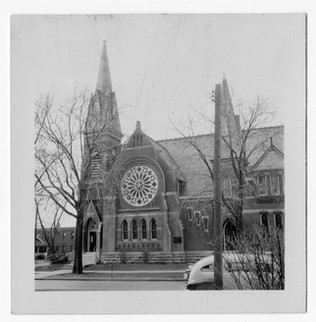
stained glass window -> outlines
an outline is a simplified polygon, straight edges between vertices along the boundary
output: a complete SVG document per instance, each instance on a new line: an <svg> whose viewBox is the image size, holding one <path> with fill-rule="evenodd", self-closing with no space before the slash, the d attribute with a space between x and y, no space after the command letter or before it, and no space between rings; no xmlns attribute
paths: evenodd
<svg viewBox="0 0 316 322"><path fill-rule="evenodd" d="M124 200L131 205L140 207L145 205L152 201L157 193L158 187L158 180L156 175L153 170L146 166L137 166L128 170L124 176L121 185L121 189Z"/></svg>

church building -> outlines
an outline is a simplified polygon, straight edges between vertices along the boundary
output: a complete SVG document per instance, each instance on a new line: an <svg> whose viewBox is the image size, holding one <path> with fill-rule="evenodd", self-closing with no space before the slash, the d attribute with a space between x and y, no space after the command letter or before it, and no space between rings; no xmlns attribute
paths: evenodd
<svg viewBox="0 0 316 322"><path fill-rule="evenodd" d="M143 132L140 121L137 122L134 131L126 143L122 144L122 133L115 93L112 87L108 56L104 42L95 94L91 98L86 124L83 164L87 178L87 200L84 219L84 257L92 256L97 260L108 263L144 262L153 263L182 262L194 260L209 255L213 248L213 182L211 177L214 155L214 135L210 134L169 139L156 141ZM284 177L283 126L256 128L252 132L247 144L253 147L252 152L247 158L247 181L250 187L244 190L242 215L243 229L251 229L254 225L283 229L284 221ZM226 198L233 201L235 197L235 182L229 162L230 152L226 145L222 142L223 190ZM227 239L234 231L234 219L223 205L223 237ZM226 128L228 134L232 129L240 131L239 118L235 116L232 106L227 108L229 124ZM222 85L223 105L231 103L227 81L224 77Z"/></svg>

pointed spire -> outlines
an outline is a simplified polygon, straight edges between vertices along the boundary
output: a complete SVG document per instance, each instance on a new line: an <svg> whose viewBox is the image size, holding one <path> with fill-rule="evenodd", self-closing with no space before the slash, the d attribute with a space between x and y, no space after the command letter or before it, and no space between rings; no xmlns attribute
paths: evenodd
<svg viewBox="0 0 316 322"><path fill-rule="evenodd" d="M112 92L112 85L108 59L106 45L106 41L103 41L103 45L99 70L98 78L97 83L96 90L98 90L102 92L107 94Z"/></svg>
<svg viewBox="0 0 316 322"><path fill-rule="evenodd" d="M103 41L103 45L101 57L98 77L96 89L95 94L93 98L91 110L95 110L97 125L97 131L101 127L105 127L104 130L109 131L114 135L120 140L123 136L120 123L118 110L115 93L112 89L112 85L108 57L107 52L106 43L107 42Z"/></svg>
<svg viewBox="0 0 316 322"><path fill-rule="evenodd" d="M226 100L224 101L228 103L230 102L231 105L231 99L229 90L227 80L224 72L223 76L222 87L222 100Z"/></svg>
<svg viewBox="0 0 316 322"><path fill-rule="evenodd" d="M222 102L223 126L223 133L229 134L231 136L236 136L240 129L239 122L234 112L229 89L226 77L224 72L223 76L222 85Z"/></svg>

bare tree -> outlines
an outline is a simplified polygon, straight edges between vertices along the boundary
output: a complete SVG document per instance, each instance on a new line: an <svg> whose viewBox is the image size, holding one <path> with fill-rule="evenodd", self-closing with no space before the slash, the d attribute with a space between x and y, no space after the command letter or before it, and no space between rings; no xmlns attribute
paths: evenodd
<svg viewBox="0 0 316 322"><path fill-rule="evenodd" d="M247 106L243 103L238 105L239 113L239 117L233 116L236 120L236 127L229 127L233 117L227 113L222 112L223 115L222 120L224 130L222 133L222 161L223 173L229 175L232 180L232 195L227 195L224 188L222 194L222 201L223 205L231 216L231 218L235 225L238 234L243 231L243 223L242 216L244 205L245 194L253 191L256 181L252 176L250 164L251 157L260 150L264 150L270 142L271 138L279 134L272 130L263 132L258 129L265 126L271 119L272 114L269 109L269 101L258 97L255 101L251 103ZM186 140L188 145L192 146L200 159L206 167L210 183L206 188L213 186L214 173L213 172L213 152L208 147L213 145L201 140L199 136L195 135L195 126L192 118L189 118L189 125L182 130L175 126L177 130ZM201 117L212 125L214 124L213 119L204 114L199 113Z"/></svg>
<svg viewBox="0 0 316 322"><path fill-rule="evenodd" d="M35 180L35 187L39 187L65 214L73 217L76 221L75 255L74 260L73 273L81 274L83 270L82 259L83 229L84 213L88 198L89 192L93 189L97 190L101 196L103 185L110 189L109 185L113 184L109 178L113 177L114 167L110 168L109 163L115 163L116 157L111 151L102 166L100 160L95 157L98 153L100 136L107 130L116 115L109 115L104 122L93 109L95 96L89 97L86 91L75 91L74 96L63 104L55 104L53 96L49 94L36 101L35 120L36 133L35 138L35 159L36 163ZM97 169L100 173L97 180L92 180L93 172ZM114 147L110 147L112 152Z"/></svg>

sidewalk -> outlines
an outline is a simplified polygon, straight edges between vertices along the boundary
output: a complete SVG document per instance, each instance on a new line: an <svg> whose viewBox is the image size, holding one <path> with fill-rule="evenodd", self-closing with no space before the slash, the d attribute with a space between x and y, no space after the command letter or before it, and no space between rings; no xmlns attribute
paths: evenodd
<svg viewBox="0 0 316 322"><path fill-rule="evenodd" d="M154 270L152 266L151 269L145 269L144 265L141 270L137 270L133 269L129 270L124 269L116 270L106 269L108 270L103 270L89 269L89 267L85 268L82 274L72 274L72 270L68 265L67 269L61 268L63 269L52 271L35 271L35 280L121 280L129 280L134 281L138 280L143 281L182 281L185 279L183 278L184 270L182 269L172 269L165 267L168 269L164 269Z"/></svg>
<svg viewBox="0 0 316 322"><path fill-rule="evenodd" d="M72 270L70 269L60 269L62 270L48 271L35 271L35 279L46 279L46 278L60 275L64 274L68 274L72 272Z"/></svg>

